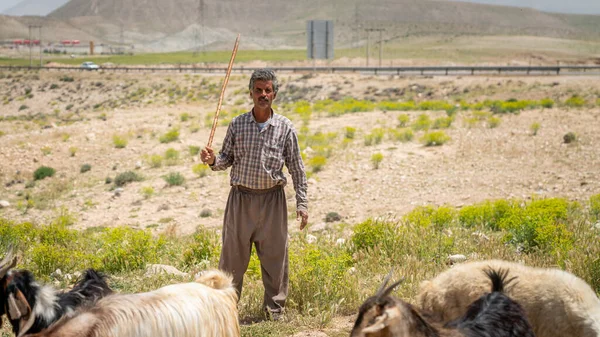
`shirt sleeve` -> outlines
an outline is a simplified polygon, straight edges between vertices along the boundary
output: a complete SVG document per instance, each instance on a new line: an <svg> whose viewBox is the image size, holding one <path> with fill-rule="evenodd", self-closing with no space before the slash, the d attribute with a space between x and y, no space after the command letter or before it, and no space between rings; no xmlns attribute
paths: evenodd
<svg viewBox="0 0 600 337"><path fill-rule="evenodd" d="M209 167L214 171L220 171L225 170L233 164L234 156L234 151L233 153L234 145L234 139L233 124L229 124L231 125L228 127L226 135L224 139L223 145L218 155L216 156L214 164Z"/></svg>
<svg viewBox="0 0 600 337"><path fill-rule="evenodd" d="M285 163L292 178L295 192L296 194L297 210L308 211L307 186L307 179L304 166L301 155L297 135L293 128L287 137L284 149L284 157Z"/></svg>

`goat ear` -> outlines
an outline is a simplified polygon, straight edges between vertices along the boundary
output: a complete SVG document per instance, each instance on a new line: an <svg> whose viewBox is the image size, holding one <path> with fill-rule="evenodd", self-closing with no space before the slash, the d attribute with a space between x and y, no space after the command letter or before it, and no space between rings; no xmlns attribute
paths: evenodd
<svg viewBox="0 0 600 337"><path fill-rule="evenodd" d="M18 320L24 317L29 315L31 311L31 308L23 295L18 289L15 297L15 293L10 293L8 300L8 315L11 320Z"/></svg>
<svg viewBox="0 0 600 337"><path fill-rule="evenodd" d="M393 321L397 319L401 315L399 309L395 306L391 306L393 307L386 308L384 312L376 318L374 323L367 327L362 330L363 335L366 334L370 334L379 332L386 328L390 327L392 325Z"/></svg>

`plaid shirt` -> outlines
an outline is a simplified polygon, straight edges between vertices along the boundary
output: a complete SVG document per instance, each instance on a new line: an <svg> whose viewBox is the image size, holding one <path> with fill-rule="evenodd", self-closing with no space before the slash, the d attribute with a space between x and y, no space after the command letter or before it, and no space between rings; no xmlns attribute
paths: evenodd
<svg viewBox="0 0 600 337"><path fill-rule="evenodd" d="M211 168L214 171L224 170L232 165L230 184L243 186L252 189L267 189L279 185L285 186L287 182L286 177L282 171L284 162L292 178L296 195L297 209L306 211L308 206L307 193L307 180L296 133L291 121L287 118L281 115L273 113L266 125L261 131L251 111L234 118L229 126L220 152Z"/></svg>

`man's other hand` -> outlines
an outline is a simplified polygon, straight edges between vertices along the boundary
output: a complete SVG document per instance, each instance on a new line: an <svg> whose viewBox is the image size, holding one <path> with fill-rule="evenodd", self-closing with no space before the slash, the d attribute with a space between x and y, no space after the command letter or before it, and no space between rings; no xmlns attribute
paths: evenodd
<svg viewBox="0 0 600 337"><path fill-rule="evenodd" d="M298 212L297 210L297 221L301 220L300 229L301 230L303 230L307 224L308 222L308 212L303 210L299 210Z"/></svg>

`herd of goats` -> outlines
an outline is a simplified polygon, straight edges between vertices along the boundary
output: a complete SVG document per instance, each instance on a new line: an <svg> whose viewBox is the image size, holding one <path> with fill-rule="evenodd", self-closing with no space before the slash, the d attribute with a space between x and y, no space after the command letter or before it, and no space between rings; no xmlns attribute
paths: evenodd
<svg viewBox="0 0 600 337"><path fill-rule="evenodd" d="M458 264L432 279L422 282L414 306L390 295L401 281L389 285L390 273L374 296L367 299L361 306L350 337L396 336L406 337L600 337L600 301L594 291L586 282L572 274L561 270L536 268L500 260L490 260ZM237 308L238 296L230 276L218 270L209 270L200 275L196 281L171 285L147 293L121 294L112 291L103 275L88 269L70 291L61 292L48 285L38 284L30 271L15 269L17 258L11 249L0 263L0 325L5 314L16 336L42 337L164 337L241 336Z"/></svg>

